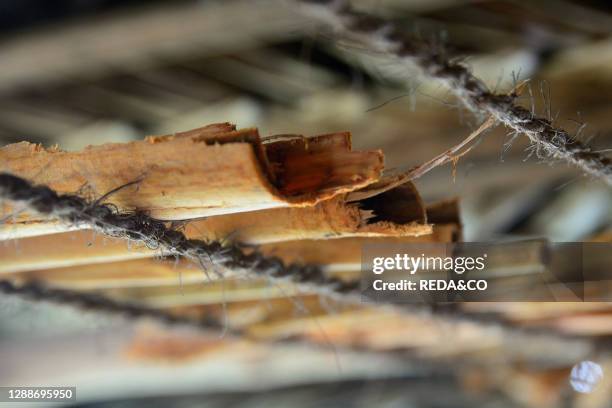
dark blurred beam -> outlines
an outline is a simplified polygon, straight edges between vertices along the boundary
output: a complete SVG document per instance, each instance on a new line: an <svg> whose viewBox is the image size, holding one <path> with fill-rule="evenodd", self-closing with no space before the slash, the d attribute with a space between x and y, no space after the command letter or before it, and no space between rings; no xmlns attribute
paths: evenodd
<svg viewBox="0 0 612 408"><path fill-rule="evenodd" d="M109 14L56 27L49 27L5 39L0 46L0 92L39 83L85 75L91 77L116 69L139 71L146 67L157 65L161 61L190 58L218 53L234 52L279 39L286 40L306 30L307 22L299 17L287 3L269 0L245 1L174 3L170 6L156 6Z"/></svg>

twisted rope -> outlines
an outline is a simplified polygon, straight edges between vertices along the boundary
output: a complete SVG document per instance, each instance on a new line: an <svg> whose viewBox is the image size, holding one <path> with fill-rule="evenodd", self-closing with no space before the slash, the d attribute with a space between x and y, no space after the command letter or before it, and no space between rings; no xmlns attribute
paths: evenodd
<svg viewBox="0 0 612 408"><path fill-rule="evenodd" d="M45 186L36 186L24 179L10 174L0 173L0 199L6 199L22 204L29 210L48 217L54 217L69 224L94 229L108 236L138 241L152 248L162 248L173 254L197 261L204 267L207 263L216 264L237 272L242 271L249 276L255 275L269 278L272 282L287 281L295 283L299 288L353 303L360 303L360 281L345 282L335 278L325 276L319 267L312 265L284 264L280 258L266 256L256 250L246 254L239 245L189 239L181 232L167 227L165 223L139 212L129 213L120 213L112 206L103 204L98 200L91 203L76 195L60 194ZM47 288L36 282L18 286L6 280L0 282L0 292L19 294L35 299L48 300L76 305L86 309L106 311L136 317L151 317L169 323L181 323L194 324L193 320L186 317L180 317L130 304L121 303L101 296L62 289ZM544 340L552 346L565 347L576 347L587 350L591 348L591 342L567 337L553 330L531 331L518 328L507 322L480 318L453 308L414 304L408 311L412 313L423 314L442 321L457 323L465 322L476 324L483 330L490 330L494 333L503 332L508 341ZM220 327L216 321L205 320L199 323L203 327ZM409 308L383 304L378 306L407 312Z"/></svg>
<svg viewBox="0 0 612 408"><path fill-rule="evenodd" d="M601 179L612 187L612 161L574 138L567 131L553 126L550 120L536 115L529 110L515 103L518 94L497 94L489 90L483 81L473 75L466 66L449 58L444 50L425 41L409 37L396 25L383 19L355 12L346 1L330 0L299 0L301 8L309 17L349 39L358 41L371 50L395 56L399 61L417 65L426 75L445 84L469 110L486 115L490 115L516 133L527 135L540 157L564 161L578 168L587 174Z"/></svg>
<svg viewBox="0 0 612 408"><path fill-rule="evenodd" d="M247 253L239 244L229 243L223 244L218 241L206 241L188 238L180 231L167 227L165 223L140 212L120 213L113 206L96 201L92 203L79 196L70 194L59 194L45 186L35 186L25 179L6 173L0 173L0 197L18 203L43 216L56 218L70 225L93 229L109 236L140 242L153 249L162 249L172 255L181 256L196 262L206 270L208 266L215 271L220 267L236 272L268 278L275 281L286 281L295 283L299 288L306 290L316 289L318 293L329 295L359 295L359 282L345 282L334 277L327 277L317 265L284 264L280 258L265 255L253 248Z"/></svg>

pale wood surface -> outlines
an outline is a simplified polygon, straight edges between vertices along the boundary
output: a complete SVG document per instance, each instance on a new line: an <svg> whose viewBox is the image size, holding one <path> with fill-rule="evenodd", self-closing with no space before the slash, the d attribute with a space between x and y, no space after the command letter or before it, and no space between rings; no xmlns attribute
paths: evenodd
<svg viewBox="0 0 612 408"><path fill-rule="evenodd" d="M454 220L456 216L456 203L436 204L431 208L448 207L451 215L439 219L448 223L435 226L413 222L398 224L384 221L368 224L355 204L343 204L338 200L332 199L313 207L270 210L219 216L194 221L186 224L184 231L187 237L208 240L237 241L260 245L265 253L279 254L288 262L311 262L321 264L333 264L347 256L354 262L359 262L359 257L350 254L360 254L360 246L367 242L376 242L377 238L391 238L398 242L453 242L461 235L461 228ZM83 265L94 263L134 259L162 255L161 251L150 250L142 245L104 237L90 230L80 230L1 241L0 248L0 273L5 273ZM432 213L434 222L438 218L437 211Z"/></svg>
<svg viewBox="0 0 612 408"><path fill-rule="evenodd" d="M152 259L159 252L120 240L104 237L91 231L78 231L49 236L28 238L5 243L0 248L0 254L5 261L0 269L4 273L19 273L15 275L4 275L21 281L38 280L73 289L102 289L197 283L205 283L212 279L218 279L217 271L203 271L200 266L188 260L174 258ZM382 242L380 238L353 237L327 241L313 240L291 241L258 246L264 254L281 257L287 262L316 263L322 266L326 271L348 279L358 279L362 245ZM442 240L449 243L457 237L457 225L449 224L433 226L433 233L417 237L409 236L383 240L392 243L435 242ZM224 277L232 276L232 272L223 270Z"/></svg>
<svg viewBox="0 0 612 408"><path fill-rule="evenodd" d="M83 230L25 238L17 240L0 241L0 273L14 272L97 263L111 262L115 261L147 257L151 257L158 253L141 245L135 244L131 245L123 239L109 238L90 230Z"/></svg>

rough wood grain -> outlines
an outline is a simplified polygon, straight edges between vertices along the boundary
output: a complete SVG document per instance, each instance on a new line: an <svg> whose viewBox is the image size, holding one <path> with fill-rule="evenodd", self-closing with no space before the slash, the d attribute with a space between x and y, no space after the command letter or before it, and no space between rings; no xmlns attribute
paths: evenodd
<svg viewBox="0 0 612 408"><path fill-rule="evenodd" d="M351 152L350 133L340 133L308 138L292 136L262 144L257 129L236 130L233 125L222 123L172 135L149 137L142 141L94 146L78 152L63 152L56 148L45 149L40 146L24 142L6 146L0 150L0 171L12 173L39 184L44 184L61 193L73 193L81 191L97 199L120 187L103 199L123 210L141 210L159 219L177 220L229 213L292 206L312 206L324 200L365 186L379 179L384 164L381 151ZM16 222L41 221L16 214ZM15 226L7 225L12 234L18 235ZM5 214L20 210L4 207ZM119 188L136 180L136 184L123 188Z"/></svg>
<svg viewBox="0 0 612 408"><path fill-rule="evenodd" d="M431 234L432 228L427 222L425 207L418 192L412 183L407 183L390 192L384 193L384 198L389 198L389 206L374 205L369 201L347 203L343 195L320 203L312 207L296 207L265 210L253 212L231 214L192 221L185 226L185 232L191 237L203 239L215 239L236 241L252 244L260 244L307 239L324 239L358 237L418 236Z"/></svg>

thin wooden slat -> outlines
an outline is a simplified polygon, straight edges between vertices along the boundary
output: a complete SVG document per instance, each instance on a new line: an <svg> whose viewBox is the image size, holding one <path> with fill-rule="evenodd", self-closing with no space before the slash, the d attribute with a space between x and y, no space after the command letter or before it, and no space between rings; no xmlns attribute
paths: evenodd
<svg viewBox="0 0 612 408"><path fill-rule="evenodd" d="M190 261L184 260L144 258L101 263L92 263L47 269L31 270L12 275L11 278L22 282L34 280L41 281L65 288L79 290L99 290L119 288L147 287L151 286L170 285L177 286L194 283L202 284L216 278L215 274L205 274L199 266Z"/></svg>
<svg viewBox="0 0 612 408"><path fill-rule="evenodd" d="M16 241L19 245L9 242L0 245L0 256L4 260L0 265L0 273L15 279L28 280L39 280L74 289L109 288L204 282L210 277L215 278L217 272L223 272L224 276L232 271L203 271L189 260L157 259L141 259L154 257L158 252L133 244L130 248L125 241L103 237L90 231L78 231L49 236L33 237ZM355 277L360 268L362 246L367 243L380 242L380 238L343 238L328 241L312 240L293 241L263 245L259 247L265 255L278 256L287 262L310 263L321 265L325 271L347 279ZM452 242L457 237L457 226L453 224L434 226L432 234L416 237L384 238L395 243L424 242Z"/></svg>
<svg viewBox="0 0 612 408"><path fill-rule="evenodd" d="M393 202L394 208L368 208L365 202L355 202L347 203L343 197L337 197L320 203L312 207L296 207L231 214L192 221L184 229L188 236L204 239L232 240L256 245L285 241L307 239L322 239L356 237L418 236L431 234L433 228L426 223L426 214L420 195L412 183L407 183L386 194L394 193L394 197L388 197Z"/></svg>
<svg viewBox="0 0 612 408"><path fill-rule="evenodd" d="M246 280L225 279L217 281L204 283L194 283L182 285L177 284L142 288L137 287L108 289L104 290L105 295L122 300L142 303L154 308L162 308L198 305L209 305L257 300L292 298L302 294L291 284L273 285L260 279Z"/></svg>
<svg viewBox="0 0 612 408"><path fill-rule="evenodd" d="M253 15L252 2L245 1L204 4L148 4L142 9L123 12L97 14L86 19L72 19L61 24L28 31L2 41L1 52L4 57L0 63L0 89L5 92L21 87L74 77L96 78L116 67L141 72L146 68L157 65L161 60L218 54L221 49L226 53L238 52L277 39L285 40L300 34L310 27L309 22L301 17L290 7L284 7L276 1L263 0L258 3L256 19ZM241 29L227 32L229 24Z"/></svg>
<svg viewBox="0 0 612 408"><path fill-rule="evenodd" d="M148 258L154 256L156 252L143 246L129 243L121 239L107 237L90 230L77 231L48 235L32 237L9 241L0 241L0 273L16 272L50 268L55 268L87 264L93 264L141 258Z"/></svg>
<svg viewBox="0 0 612 408"><path fill-rule="evenodd" d="M259 248L266 254L277 256L289 263L293 262L325 265L326 271L359 271L361 267L361 252L364 245L383 242L391 244L408 243L454 242L457 236L458 227L454 224L434 226L432 234L415 237L360 238L356 237L350 238L342 238L328 241L312 240L293 241L263 245Z"/></svg>
<svg viewBox="0 0 612 408"><path fill-rule="evenodd" d="M398 237L409 242L414 238L422 242L451 242L461 233L458 224L439 225L435 227L410 220L406 225L385 221L379 221L368 224L366 218L356 204L343 205L333 199L313 207L272 210L220 216L192 222L186 225L185 232L188 237L208 240L225 239L257 244L270 243L262 248L275 255L278 249L273 243L286 241L297 242L311 242L324 248L321 253L329 253L325 239L319 245L312 239L337 238L330 241L329 249L339 245L343 247L342 251L353 253L359 249L360 239L379 237ZM0 273L9 273L132 259L155 256L162 253L136 244L129 245L123 240L105 238L88 229L0 242ZM408 201L407 206L409 219L423 220L422 207ZM317 258L316 263L328 263L324 258ZM287 244L288 251L293 251L292 244Z"/></svg>
<svg viewBox="0 0 612 408"><path fill-rule="evenodd" d="M197 282L203 277L200 268L187 260L176 261L144 259L137 258L150 258L159 253L138 245L129 246L125 241L104 237L91 231L77 231L47 236L33 237L12 241L5 241L0 247L0 273L20 272L20 279L37 279L75 289L141 286L148 286L178 282ZM334 273L341 277L354 278L351 274L360 270L361 248L366 243L380 242L378 238L351 237L325 241L311 240L297 240L263 245L259 248L267 255L280 256L284 261L319 264L330 273ZM458 223L458 206L455 200L430 205L426 211L430 220L450 223L433 225L431 234L419 236L408 236L392 238L392 242L454 242L461 238L461 229Z"/></svg>

